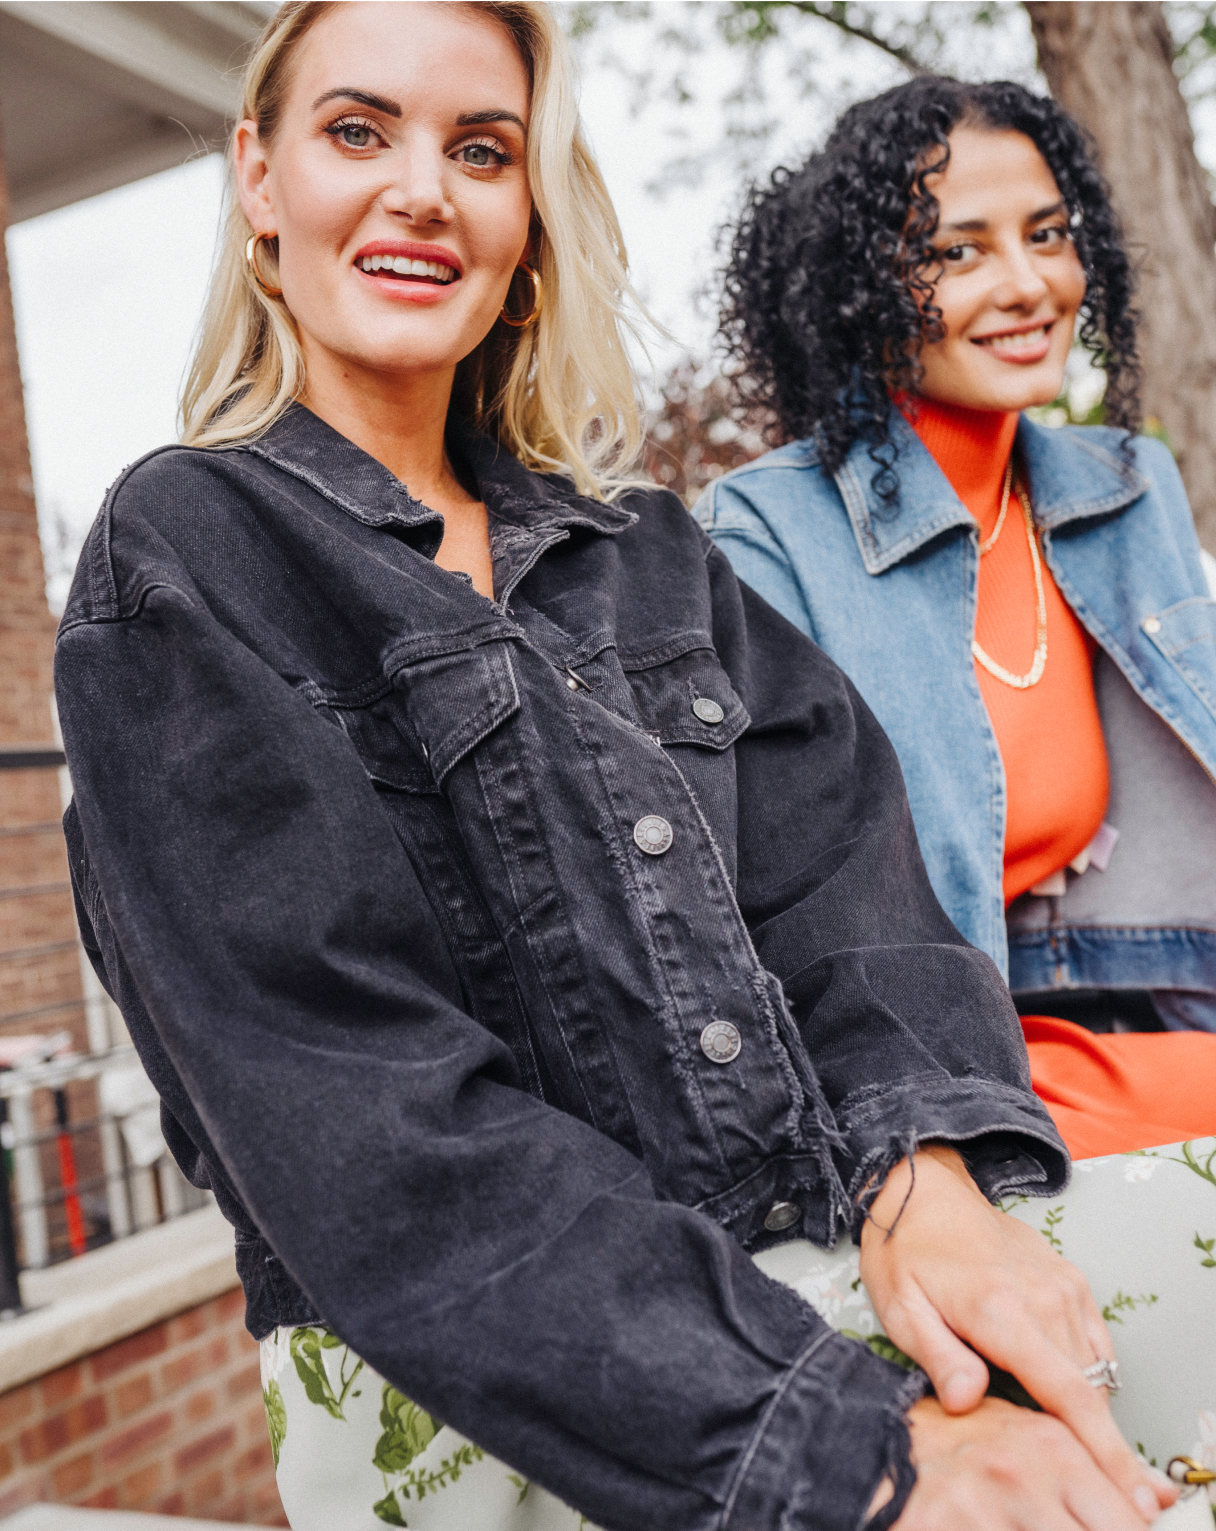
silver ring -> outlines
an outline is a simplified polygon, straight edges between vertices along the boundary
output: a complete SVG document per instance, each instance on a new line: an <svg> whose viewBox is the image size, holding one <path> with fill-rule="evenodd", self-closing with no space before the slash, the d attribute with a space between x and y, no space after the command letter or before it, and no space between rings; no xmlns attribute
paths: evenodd
<svg viewBox="0 0 1216 1531"><path fill-rule="evenodd" d="M1118 1362L1102 1359L1083 1369L1082 1374L1092 1388L1104 1388L1113 1393L1121 1390L1122 1385L1118 1377Z"/></svg>

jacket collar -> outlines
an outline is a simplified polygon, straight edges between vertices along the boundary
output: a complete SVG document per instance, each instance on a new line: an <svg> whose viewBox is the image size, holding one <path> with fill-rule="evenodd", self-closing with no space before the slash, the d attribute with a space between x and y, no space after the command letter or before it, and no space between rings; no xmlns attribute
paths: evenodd
<svg viewBox="0 0 1216 1531"><path fill-rule="evenodd" d="M897 503L887 506L871 484L877 470L866 443L857 442L834 477L847 509L866 571L876 576L895 566L934 538L955 527L970 529L976 524L939 467L898 409L891 409L890 438L898 450L895 466L901 486ZM1135 501L1149 486L1148 479L1121 461L1117 431L1044 428L1023 415L1018 426L1017 444L1030 484L1031 500L1037 525L1049 530L1079 519L1112 513Z"/></svg>
<svg viewBox="0 0 1216 1531"><path fill-rule="evenodd" d="M359 521L372 526L388 525L419 526L440 521L437 513L410 494L408 487L385 467L300 404L294 401L262 436L235 449L254 453L304 482ZM638 520L636 514L619 506L582 496L558 475L541 476L524 467L512 454L462 419L451 416L446 435L449 451L468 465L491 517L536 532L582 527L607 535L616 535Z"/></svg>

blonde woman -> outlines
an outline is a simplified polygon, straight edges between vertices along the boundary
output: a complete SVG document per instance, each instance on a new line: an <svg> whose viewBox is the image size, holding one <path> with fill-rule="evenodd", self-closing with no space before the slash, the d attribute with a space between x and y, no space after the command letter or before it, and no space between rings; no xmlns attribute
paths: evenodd
<svg viewBox="0 0 1216 1531"><path fill-rule="evenodd" d="M550 13L540 5L284 5L251 61L233 152L235 201L185 405L184 440L135 464L109 495L82 558L60 636L57 689L77 799L66 820L83 935L159 1089L176 1157L233 1221L251 1331L263 1344L266 1404L284 1504L296 1531L359 1527L737 1529L1036 1525L1138 1531L1170 1497L1122 1443L1094 1377L1110 1376L1111 1341L1081 1277L986 1198L1059 1189L1068 1160L1030 1084L1016 1018L991 962L959 939L929 892L891 748L839 671L737 581L673 496L625 485L640 431L622 337L625 254L603 185L579 134L571 68ZM862 1271L880 1319L911 1314L902 1331L937 1389L837 1332L750 1256L832 1243L841 1220L861 1236ZM988 1372L968 1344L1021 1377L1056 1418L983 1397Z"/></svg>

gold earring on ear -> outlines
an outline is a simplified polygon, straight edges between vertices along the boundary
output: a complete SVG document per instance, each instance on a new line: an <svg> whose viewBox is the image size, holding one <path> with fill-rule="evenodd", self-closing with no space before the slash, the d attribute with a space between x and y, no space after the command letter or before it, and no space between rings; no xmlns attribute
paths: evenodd
<svg viewBox="0 0 1216 1531"><path fill-rule="evenodd" d="M255 283L262 293L271 299L282 295L282 288L272 286L265 281L259 272L256 259L257 246L262 240L274 240L278 236L265 233L256 233L251 235L245 246L245 259Z"/></svg>
<svg viewBox="0 0 1216 1531"><path fill-rule="evenodd" d="M505 303L499 316L504 323L511 327L521 329L530 327L537 322L542 312L544 295L541 277L535 269L522 263L517 269L529 276L533 289L533 303L529 312L522 316L513 316L509 314Z"/></svg>

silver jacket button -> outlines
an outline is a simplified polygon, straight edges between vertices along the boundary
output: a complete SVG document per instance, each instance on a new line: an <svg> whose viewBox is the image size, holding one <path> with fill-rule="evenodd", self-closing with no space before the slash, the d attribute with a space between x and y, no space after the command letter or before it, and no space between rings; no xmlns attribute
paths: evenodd
<svg viewBox="0 0 1216 1531"><path fill-rule="evenodd" d="M633 834L635 842L640 849L647 854L655 856L661 855L670 849L674 838L672 827L665 819L657 815L648 815L638 820L634 827Z"/></svg>
<svg viewBox="0 0 1216 1531"><path fill-rule="evenodd" d="M706 1026L700 1034L700 1046L706 1057L714 1063L724 1065L733 1062L740 1054L742 1047L742 1039L738 1028L732 1023L724 1021L715 1021Z"/></svg>
<svg viewBox="0 0 1216 1531"><path fill-rule="evenodd" d="M770 1232L782 1232L792 1227L801 1220L802 1212L795 1204L788 1202L777 1202L771 1207L764 1220L764 1228Z"/></svg>
<svg viewBox="0 0 1216 1531"><path fill-rule="evenodd" d="M696 717L702 722L708 725L716 725L721 723L726 715L720 704L711 698L705 697L699 697L692 703L692 709Z"/></svg>

